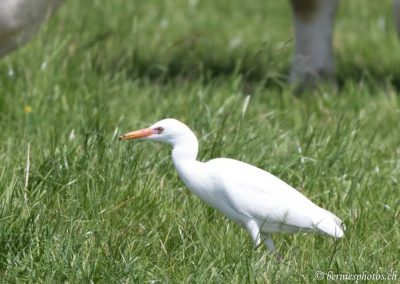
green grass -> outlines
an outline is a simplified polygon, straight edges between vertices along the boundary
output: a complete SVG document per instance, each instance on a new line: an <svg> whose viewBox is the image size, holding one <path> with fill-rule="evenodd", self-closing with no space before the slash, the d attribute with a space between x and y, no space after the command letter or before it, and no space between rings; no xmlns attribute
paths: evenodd
<svg viewBox="0 0 400 284"><path fill-rule="evenodd" d="M390 1L343 1L338 16L335 42L340 90L336 93L328 86L296 98L286 83L293 41L289 6L287 2L267 1L216 3L212 1L119 1L68 1L31 43L0 62L0 280L6 283L32 282L109 283L312 283L317 271L340 273L386 273L399 270L400 170L400 113L398 92L400 87L400 46L392 24ZM196 133L200 141L199 159L204 161L219 156L235 158L258 166L273 173L297 188L319 205L332 211L345 221L347 228L345 239L337 241L323 236L307 235L275 235L274 240L285 261L279 262L263 247L255 251L248 233L199 200L186 189L174 171L168 146L155 143L121 143L116 138L121 133L143 127L165 117L172 117L185 121ZM247 111L241 111L247 94L251 96ZM32 112L23 112L29 106Z"/></svg>

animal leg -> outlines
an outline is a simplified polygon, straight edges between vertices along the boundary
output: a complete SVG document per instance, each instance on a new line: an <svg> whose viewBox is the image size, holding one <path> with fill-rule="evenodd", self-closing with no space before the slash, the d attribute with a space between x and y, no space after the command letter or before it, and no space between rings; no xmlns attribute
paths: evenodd
<svg viewBox="0 0 400 284"><path fill-rule="evenodd" d="M254 243L254 245L256 249L260 246L261 242L260 234L260 230L258 225L256 221L250 220L245 225L246 228L249 232Z"/></svg>
<svg viewBox="0 0 400 284"><path fill-rule="evenodd" d="M268 236L267 237L264 241L264 243L268 248L271 252L275 252L276 250L273 240Z"/></svg>
<svg viewBox="0 0 400 284"><path fill-rule="evenodd" d="M395 24L398 35L400 36L400 0L394 0L393 3L394 14L395 20Z"/></svg>
<svg viewBox="0 0 400 284"><path fill-rule="evenodd" d="M264 243L267 247L276 257L278 261L284 260L281 254L276 250L274 243L270 235L268 234L263 234L261 235L264 242Z"/></svg>
<svg viewBox="0 0 400 284"><path fill-rule="evenodd" d="M302 92L305 88L314 87L317 82L321 80L334 81L334 69L333 46L332 42L335 14L340 0L291 0L294 18L295 40L295 44L290 77L290 82L296 84L298 92Z"/></svg>

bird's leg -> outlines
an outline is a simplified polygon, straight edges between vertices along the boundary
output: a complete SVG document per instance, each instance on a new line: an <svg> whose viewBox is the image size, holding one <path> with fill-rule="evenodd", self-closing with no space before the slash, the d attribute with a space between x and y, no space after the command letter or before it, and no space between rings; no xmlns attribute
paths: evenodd
<svg viewBox="0 0 400 284"><path fill-rule="evenodd" d="M271 252L275 252L276 250L274 243L272 239L267 237L264 241L265 244Z"/></svg>
<svg viewBox="0 0 400 284"><path fill-rule="evenodd" d="M260 246L261 242L259 226L258 225L255 221L251 220L244 225L249 232L254 243L254 246L256 250L259 246Z"/></svg>
<svg viewBox="0 0 400 284"><path fill-rule="evenodd" d="M276 250L274 243L270 235L268 234L262 234L262 238L264 242L264 243L268 248L276 257L278 261L282 261L283 259L282 255Z"/></svg>

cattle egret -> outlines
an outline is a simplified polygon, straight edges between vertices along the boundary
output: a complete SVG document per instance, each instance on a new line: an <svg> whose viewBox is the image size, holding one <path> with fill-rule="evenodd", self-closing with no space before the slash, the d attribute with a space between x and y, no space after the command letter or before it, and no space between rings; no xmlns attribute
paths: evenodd
<svg viewBox="0 0 400 284"><path fill-rule="evenodd" d="M318 206L312 202L301 193L273 175L254 166L236 160L225 158L219 158L204 162L196 161L198 150L198 142L196 137L189 127L176 119L164 119L147 128L127 133L118 139L122 140L139 139L161 141L169 144L173 147L172 152L173 163L180 177L184 183L194 194L207 203L220 211L233 221L241 225L248 230L257 248L263 241L272 252L276 251L271 237L271 233L317 232L339 238L343 237L342 221L332 213Z"/></svg>

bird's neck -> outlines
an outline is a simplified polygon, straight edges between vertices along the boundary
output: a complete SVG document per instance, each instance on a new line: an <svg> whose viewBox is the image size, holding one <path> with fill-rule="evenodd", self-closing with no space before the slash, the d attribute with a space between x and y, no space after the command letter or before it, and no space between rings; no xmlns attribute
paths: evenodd
<svg viewBox="0 0 400 284"><path fill-rule="evenodd" d="M190 164L194 164L198 162L196 161L198 150L198 143L197 139L193 133L189 134L184 139L180 139L177 143L173 144L172 155L173 162L176 169L180 174L186 170L189 166L191 168Z"/></svg>
<svg viewBox="0 0 400 284"><path fill-rule="evenodd" d="M203 163L196 160L198 149L198 143L196 138L193 133L193 137L174 145L172 152L172 157L175 168L179 175L181 179L188 188L197 195L201 197L201 186L198 182L203 180L204 170Z"/></svg>
<svg viewBox="0 0 400 284"><path fill-rule="evenodd" d="M191 133L191 135L188 134L186 137L173 145L172 156L174 163L176 162L185 161L195 161L197 157L198 149L198 143L197 139L194 134Z"/></svg>

